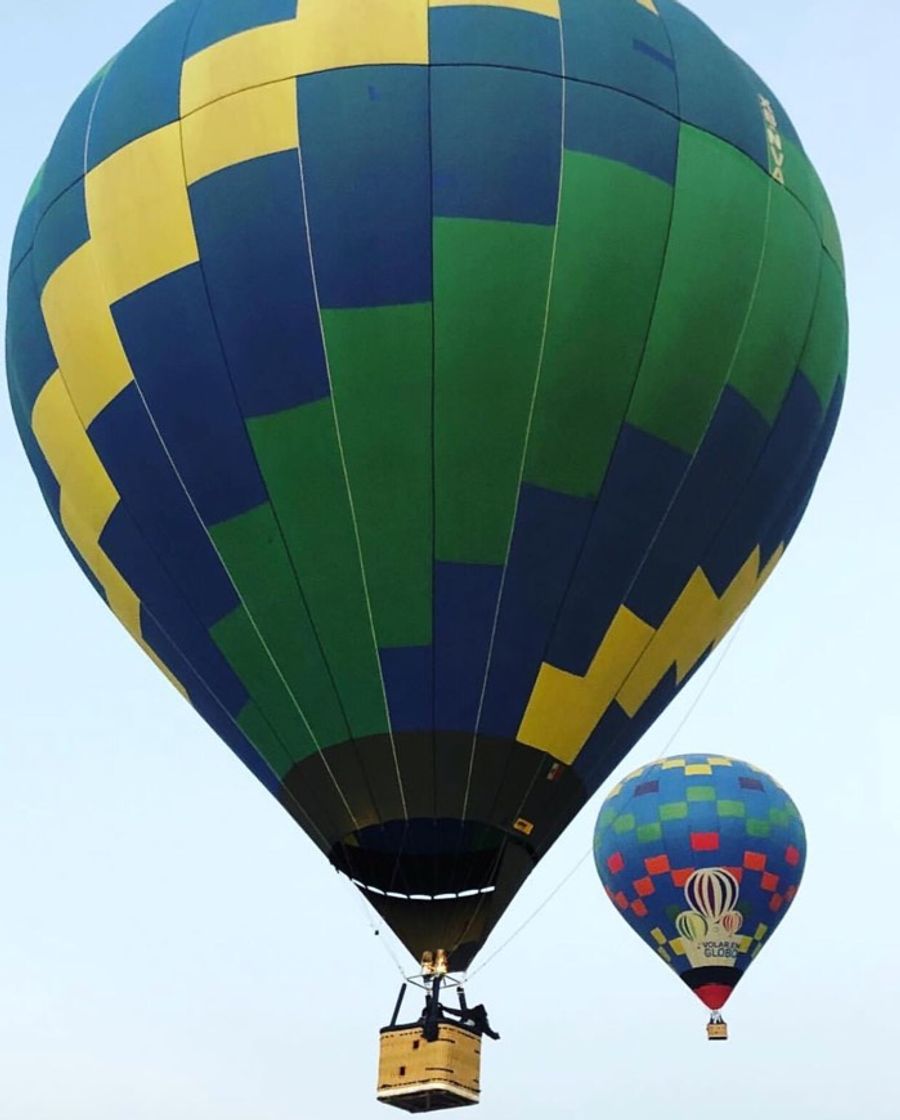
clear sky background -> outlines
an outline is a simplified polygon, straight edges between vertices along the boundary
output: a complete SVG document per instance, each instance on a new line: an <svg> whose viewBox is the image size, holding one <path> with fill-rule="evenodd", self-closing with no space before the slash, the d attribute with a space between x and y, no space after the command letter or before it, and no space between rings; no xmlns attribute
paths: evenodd
<svg viewBox="0 0 900 1120"><path fill-rule="evenodd" d="M833 198L847 254L852 337L849 386L842 421L809 513L787 557L750 611L729 653L676 742L677 749L730 753L772 770L798 802L807 824L811 858L796 906L728 1006L733 1041L715 1049L705 1041L703 1008L621 921L603 894L589 860L519 937L470 984L470 999L486 1001L504 1041L485 1045L483 1118L691 1120L712 1110L731 1119L896 1120L900 1112L897 1042L900 828L897 479L900 472L900 248L897 0L694 0L692 7L768 80L788 108ZM353 891L166 682L101 604L71 560L46 513L3 400L0 404L0 610L0 1115L15 1120L353 1120L388 1115L373 1101L378 1028L389 1016L400 977ZM6 261L21 202L66 110L88 79L158 8L157 0L0 0L0 256ZM533 911L589 847L599 794L528 882L489 944L485 957ZM708 666L626 761L625 770L659 755L709 675Z"/></svg>

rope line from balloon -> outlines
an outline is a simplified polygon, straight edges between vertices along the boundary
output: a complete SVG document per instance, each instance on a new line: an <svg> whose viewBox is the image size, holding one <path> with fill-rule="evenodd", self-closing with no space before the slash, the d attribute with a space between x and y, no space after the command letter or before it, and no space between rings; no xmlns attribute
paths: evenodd
<svg viewBox="0 0 900 1120"><path fill-rule="evenodd" d="M593 839L591 844L578 860L540 903L518 927L469 975L470 979L482 971L514 941L543 911L574 877L587 860L593 856ZM730 635L716 662L685 714L668 739L661 753L652 762L658 762L665 758L676 740L693 714L727 657L740 631L744 619L741 619Z"/></svg>
<svg viewBox="0 0 900 1120"><path fill-rule="evenodd" d="M357 553L375 661L377 668L403 817L408 822L408 809L391 718L389 705L379 651L370 591L366 572L361 538L340 426L322 315L317 273L313 251L302 144L298 148L301 195L307 246L311 272L311 281L316 309L327 377L337 445L347 496ZM300 114L300 104L298 99L298 118Z"/></svg>

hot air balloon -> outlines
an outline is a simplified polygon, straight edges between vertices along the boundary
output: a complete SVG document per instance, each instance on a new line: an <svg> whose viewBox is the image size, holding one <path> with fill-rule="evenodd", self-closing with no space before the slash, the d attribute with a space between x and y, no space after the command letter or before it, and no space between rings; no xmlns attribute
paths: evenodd
<svg viewBox="0 0 900 1120"><path fill-rule="evenodd" d="M26 201L12 251L7 338L9 388L21 437L51 514L87 578L159 668L418 958L443 950L450 970L466 969L522 883L575 814L691 676L768 579L801 519L836 424L844 386L847 332L842 258L832 208L786 112L763 81L674 0L259 0L177 0L158 15L90 83L71 109Z"/></svg>
<svg viewBox="0 0 900 1120"><path fill-rule="evenodd" d="M796 805L772 777L755 767L728 757L695 754L666 759L639 769L614 788L600 810L594 837L595 863L606 893L631 927L665 961L712 1011L707 1033L714 1041L728 1038L721 1010L736 986L789 910L802 879L806 849L804 826Z"/></svg>

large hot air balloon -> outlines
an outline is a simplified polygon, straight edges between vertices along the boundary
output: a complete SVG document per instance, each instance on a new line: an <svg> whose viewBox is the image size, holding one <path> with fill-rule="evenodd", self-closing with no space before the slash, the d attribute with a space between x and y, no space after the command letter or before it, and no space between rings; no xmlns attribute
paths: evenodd
<svg viewBox="0 0 900 1120"><path fill-rule="evenodd" d="M455 970L467 966L534 865L748 605L779 560L805 509L841 407L847 337L842 260L832 209L787 114L766 84L674 0L177 0L151 21L89 84L70 111L24 205L11 260L7 345L9 386L20 434L50 511L87 578L162 671L417 956L443 948Z"/></svg>
<svg viewBox="0 0 900 1120"><path fill-rule="evenodd" d="M757 768L730 758L695 754L663 760L639 769L613 789L600 811L594 837L594 859L605 891L628 923L713 1012L709 1033L712 1039L728 1038L720 1010L792 905L803 874L806 851L804 826L794 803L772 777Z"/></svg>

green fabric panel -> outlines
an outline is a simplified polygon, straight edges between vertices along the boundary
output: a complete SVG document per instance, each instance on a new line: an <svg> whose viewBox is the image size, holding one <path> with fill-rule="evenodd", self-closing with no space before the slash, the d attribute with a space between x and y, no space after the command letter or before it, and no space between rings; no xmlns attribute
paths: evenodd
<svg viewBox="0 0 900 1120"><path fill-rule="evenodd" d="M294 763L288 752L255 702L250 700L240 712L236 721L238 726L251 742L256 750L265 760L279 779L283 779Z"/></svg>
<svg viewBox="0 0 900 1120"><path fill-rule="evenodd" d="M790 816L785 810L777 808L772 808L769 812L769 817L772 824L783 827L788 827L790 823Z"/></svg>
<svg viewBox="0 0 900 1120"><path fill-rule="evenodd" d="M517 498L525 435L538 367L545 312L554 229L548 226L441 217L434 221L435 372L435 551L438 560L501 565L505 559Z"/></svg>
<svg viewBox="0 0 900 1120"><path fill-rule="evenodd" d="M709 786L689 786L686 791L687 802L706 802L716 800L716 791L715 787Z"/></svg>
<svg viewBox="0 0 900 1120"><path fill-rule="evenodd" d="M717 804L717 816L725 818L744 818L746 814L745 806L741 801L721 800Z"/></svg>
<svg viewBox="0 0 900 1120"><path fill-rule="evenodd" d="M620 163L576 152L566 152L556 255L546 342L525 469L525 481L574 496L595 497L600 487L624 417L640 361L658 287L673 198L672 188L658 179Z"/></svg>
<svg viewBox="0 0 900 1120"><path fill-rule="evenodd" d="M661 824L654 822L638 826L636 830L636 837L639 842L644 843L655 842L662 838L662 829Z"/></svg>
<svg viewBox="0 0 900 1120"><path fill-rule="evenodd" d="M687 802L680 802L678 803L667 803L660 806L659 811L659 816L661 821L670 821L686 819L688 815L688 807Z"/></svg>
<svg viewBox="0 0 900 1120"><path fill-rule="evenodd" d="M815 168L802 150L791 141L784 139L786 157L785 168L785 180L787 189L798 198L812 217L820 234L823 246L834 261L843 276L845 271L842 246L836 219L828 196Z"/></svg>
<svg viewBox="0 0 900 1120"><path fill-rule="evenodd" d="M272 507L268 503L212 528L210 534L259 634L253 641L264 642L284 679L287 688L304 714L321 745L348 739L348 729L298 585L298 578L288 557Z"/></svg>
<svg viewBox="0 0 900 1120"><path fill-rule="evenodd" d="M823 251L821 257L822 264L818 294L806 347L800 361L800 368L815 388L824 409L828 407L837 379L845 377L847 366L848 329L847 307L843 279L831 257Z"/></svg>
<svg viewBox="0 0 900 1120"><path fill-rule="evenodd" d="M771 425L776 418L798 365L805 343L816 298L822 245L815 225L800 203L783 188L772 186L765 250L753 301L729 381L732 387L750 401Z"/></svg>
<svg viewBox="0 0 900 1120"><path fill-rule="evenodd" d="M379 663L371 629L353 522L335 426L332 402L329 398L266 417L247 420L255 452L301 585L309 611L354 738L387 732L387 719ZM331 737L319 741L323 746L341 740Z"/></svg>
<svg viewBox="0 0 900 1120"><path fill-rule="evenodd" d="M748 818L746 821L746 830L748 835L758 838L765 838L769 836L771 830L769 820Z"/></svg>
<svg viewBox="0 0 900 1120"><path fill-rule="evenodd" d="M428 645L431 641L432 617L432 304L321 312L335 401L361 544L379 647Z"/></svg>
<svg viewBox="0 0 900 1120"><path fill-rule="evenodd" d="M748 158L723 141L682 124L671 231L656 310L628 418L631 423L692 455L700 443L727 377L744 324L760 265L769 190L775 182Z"/></svg>
<svg viewBox="0 0 900 1120"><path fill-rule="evenodd" d="M613 826L614 831L618 834L623 834L634 829L636 822L633 814L621 814L616 820Z"/></svg>
<svg viewBox="0 0 900 1120"><path fill-rule="evenodd" d="M264 715L270 730L286 748L294 762L316 753L316 746L300 712L287 690L272 660L266 653L245 609L239 607L217 623L209 633Z"/></svg>

